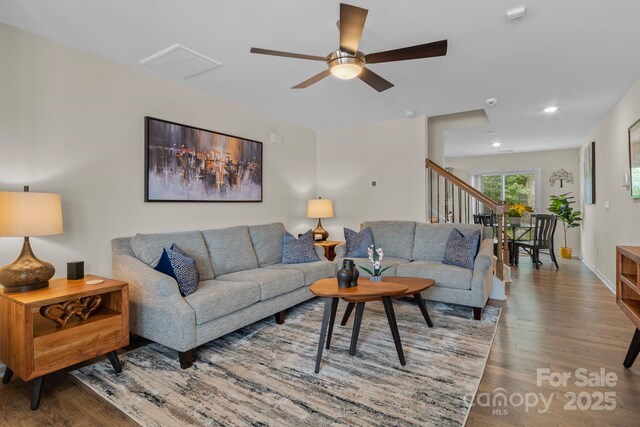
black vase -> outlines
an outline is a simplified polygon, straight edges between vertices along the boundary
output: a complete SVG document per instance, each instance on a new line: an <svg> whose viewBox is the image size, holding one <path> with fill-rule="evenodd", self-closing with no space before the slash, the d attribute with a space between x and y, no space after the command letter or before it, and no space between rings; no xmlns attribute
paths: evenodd
<svg viewBox="0 0 640 427"><path fill-rule="evenodd" d="M346 259L344 260L343 261L343 268L351 273L350 287L354 287L357 286L357 281L359 276L359 272L352 259Z"/></svg>
<svg viewBox="0 0 640 427"><path fill-rule="evenodd" d="M353 275L351 283L351 287L353 287L357 286L357 282L359 277L359 272L357 266L354 265L353 270Z"/></svg>
<svg viewBox="0 0 640 427"><path fill-rule="evenodd" d="M338 286L341 288L347 288L351 287L351 285L353 278L353 260L343 260L343 267L338 271L336 276L338 281ZM350 268L347 268L347 261L351 262Z"/></svg>

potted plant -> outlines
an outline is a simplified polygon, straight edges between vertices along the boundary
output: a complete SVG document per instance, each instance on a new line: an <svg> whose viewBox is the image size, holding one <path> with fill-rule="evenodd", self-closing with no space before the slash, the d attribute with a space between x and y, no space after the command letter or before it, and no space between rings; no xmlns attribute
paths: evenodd
<svg viewBox="0 0 640 427"><path fill-rule="evenodd" d="M567 259L572 259L572 248L567 246L567 229L577 227L582 220L580 211L574 211L571 205L575 203L573 196L568 196L572 193L565 193L558 195L551 195L551 204L548 209L552 213L556 215L563 224L564 234L564 247L560 247L560 257Z"/></svg>
<svg viewBox="0 0 640 427"><path fill-rule="evenodd" d="M360 266L361 269L369 274L371 281L380 281L382 280L381 276L383 272L387 270L391 266L381 269L381 262L383 258L384 254L380 247L376 248L374 244L367 248L369 259L373 265L373 270Z"/></svg>
<svg viewBox="0 0 640 427"><path fill-rule="evenodd" d="M511 225L515 227L520 225L522 216L525 212L529 212L529 213L533 212L533 208L527 205L521 204L508 204L507 216Z"/></svg>

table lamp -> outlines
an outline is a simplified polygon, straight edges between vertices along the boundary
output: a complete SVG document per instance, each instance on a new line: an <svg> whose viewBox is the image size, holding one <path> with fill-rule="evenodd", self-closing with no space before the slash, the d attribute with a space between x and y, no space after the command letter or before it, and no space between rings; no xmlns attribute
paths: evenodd
<svg viewBox="0 0 640 427"><path fill-rule="evenodd" d="M329 234L322 226L321 222L321 218L331 218L334 216L333 211L333 204L332 200L319 198L317 199L308 200L307 215L308 218L318 218L318 226L313 230L314 240L326 241Z"/></svg>
<svg viewBox="0 0 640 427"><path fill-rule="evenodd" d="M18 259L0 269L0 283L4 288L4 293L21 292L47 287L55 272L54 266L50 263L40 260L33 254L29 240L29 236L40 236L62 234L63 230L61 199L60 194L40 193L30 193L26 185L24 192L0 192L0 237L24 237L24 244Z"/></svg>

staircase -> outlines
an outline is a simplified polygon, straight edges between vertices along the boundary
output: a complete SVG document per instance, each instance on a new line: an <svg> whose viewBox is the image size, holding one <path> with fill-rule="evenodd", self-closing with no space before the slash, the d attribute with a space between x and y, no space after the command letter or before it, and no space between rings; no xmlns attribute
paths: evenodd
<svg viewBox="0 0 640 427"><path fill-rule="evenodd" d="M453 174L451 169L446 169L426 158L425 164L427 171L427 184L428 222L463 223L474 223L474 214L492 214L495 218L497 249L496 277L504 282L505 260L509 261L509 252L507 238L507 205L505 201L495 201Z"/></svg>

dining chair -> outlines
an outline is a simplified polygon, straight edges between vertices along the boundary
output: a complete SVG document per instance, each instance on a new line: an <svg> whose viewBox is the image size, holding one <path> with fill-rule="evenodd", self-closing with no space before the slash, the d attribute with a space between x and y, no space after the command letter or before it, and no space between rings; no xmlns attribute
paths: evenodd
<svg viewBox="0 0 640 427"><path fill-rule="evenodd" d="M523 249L530 256L538 269L540 264L540 256L541 250L547 250L551 258L557 269L559 269L554 249L554 236L557 224L557 216L552 214L536 214L531 216L534 224L533 233L533 240L519 241L515 241L515 264L518 265L519 259L519 249Z"/></svg>
<svg viewBox="0 0 640 427"><path fill-rule="evenodd" d="M497 221L496 220L496 214L493 212L486 214L473 214L474 224L480 224L486 227L494 227Z"/></svg>

